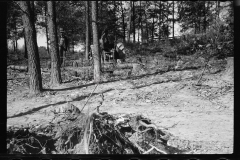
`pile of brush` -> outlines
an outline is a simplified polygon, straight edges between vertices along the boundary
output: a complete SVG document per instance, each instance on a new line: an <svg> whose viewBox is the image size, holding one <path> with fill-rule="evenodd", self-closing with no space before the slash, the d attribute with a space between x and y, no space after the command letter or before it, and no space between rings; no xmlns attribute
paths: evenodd
<svg viewBox="0 0 240 160"><path fill-rule="evenodd" d="M96 113L96 112L86 116L85 114L81 114L73 119L64 117L64 116L53 123L36 127L18 129L18 131L12 129L8 129L8 149L9 153L17 153L28 154L35 153L44 154L48 153L57 154L174 154L183 153L184 151L167 145L172 135L164 129L160 129L150 121L151 120L141 115L132 115L128 114L122 115L111 115L107 113Z"/></svg>

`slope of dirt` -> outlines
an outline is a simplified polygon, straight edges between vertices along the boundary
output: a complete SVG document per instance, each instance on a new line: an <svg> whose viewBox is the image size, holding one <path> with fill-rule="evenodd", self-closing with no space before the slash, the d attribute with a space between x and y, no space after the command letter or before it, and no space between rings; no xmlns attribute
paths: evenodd
<svg viewBox="0 0 240 160"><path fill-rule="evenodd" d="M95 110L100 103L101 99L100 94L103 93L104 97L104 101L99 111L106 112L110 114L130 113L141 114L151 119L158 127L166 129L175 136L168 142L170 146L181 148L190 148L194 153L213 154L229 154L233 152L233 79L228 77L233 75L228 73L233 71L233 66L227 64L227 71L214 74L206 72L201 80L201 85L195 85L203 70L203 68L196 70L170 71L162 74L153 74L142 76L130 77L117 81L106 82L99 84L94 92L92 92L97 85L90 81L73 81L68 83L64 83L61 87L46 91L41 95L37 97L27 97L27 84L21 84L8 91L7 100L7 125L30 125L28 124L41 125L50 122L54 116L54 111L64 106L68 102L72 103L81 110L91 93L92 95L83 111L85 113L89 110ZM11 88L9 83L8 88Z"/></svg>

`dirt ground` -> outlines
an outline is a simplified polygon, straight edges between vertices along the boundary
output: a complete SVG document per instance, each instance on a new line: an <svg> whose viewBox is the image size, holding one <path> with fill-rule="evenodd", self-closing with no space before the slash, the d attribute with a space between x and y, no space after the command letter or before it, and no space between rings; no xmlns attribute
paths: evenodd
<svg viewBox="0 0 240 160"><path fill-rule="evenodd" d="M92 91L96 88L83 111L93 110L100 104L100 94L103 93L104 97L104 102L100 108L100 112L107 112L111 114L127 113L142 114L152 120L158 127L164 128L175 136L168 144L175 147L181 147L185 145L190 145L194 154L229 154L233 153L233 99L234 92L233 75L233 69L228 67L225 70L215 73L206 72L202 78L200 86L195 85L203 71L203 68L193 70L171 71L163 73L158 73L139 76L131 76L115 81L107 81L102 83L97 86L91 81L77 80L63 83L61 87L50 90L46 90L41 96L35 97L28 97L28 91L27 82L23 83L21 78L12 82L14 80L8 80L7 111L7 125L27 125L29 124L40 125L50 122L54 116L52 111L64 105L69 101L81 110ZM24 76L25 73L18 73L18 77ZM44 83L44 87L48 88L47 83Z"/></svg>

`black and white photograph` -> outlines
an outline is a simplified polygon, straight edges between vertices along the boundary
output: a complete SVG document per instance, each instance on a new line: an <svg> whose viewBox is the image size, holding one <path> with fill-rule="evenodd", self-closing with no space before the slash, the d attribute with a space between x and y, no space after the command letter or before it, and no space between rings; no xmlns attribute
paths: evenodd
<svg viewBox="0 0 240 160"><path fill-rule="evenodd" d="M1 37L1 41L5 43L7 63L6 69L7 79L6 108L7 106L6 142L7 154L127 154L155 154L233 154L234 150L234 26L234 1L221 1L216 1L7 1L5 24L1 22L1 28L6 29L6 38Z"/></svg>

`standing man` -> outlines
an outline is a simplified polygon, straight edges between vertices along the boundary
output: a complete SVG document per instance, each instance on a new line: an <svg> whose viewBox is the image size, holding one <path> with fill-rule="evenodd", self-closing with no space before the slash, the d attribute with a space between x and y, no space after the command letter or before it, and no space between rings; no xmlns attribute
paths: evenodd
<svg viewBox="0 0 240 160"><path fill-rule="evenodd" d="M108 48L109 50L109 45L108 32L107 28L105 28L102 35L100 39L100 46L102 50L109 51Z"/></svg>
<svg viewBox="0 0 240 160"><path fill-rule="evenodd" d="M65 63L66 57L66 52L68 49L68 38L66 37L62 28L60 28L60 42L59 47L60 47L59 51L60 55L60 66L62 66L63 60Z"/></svg>

